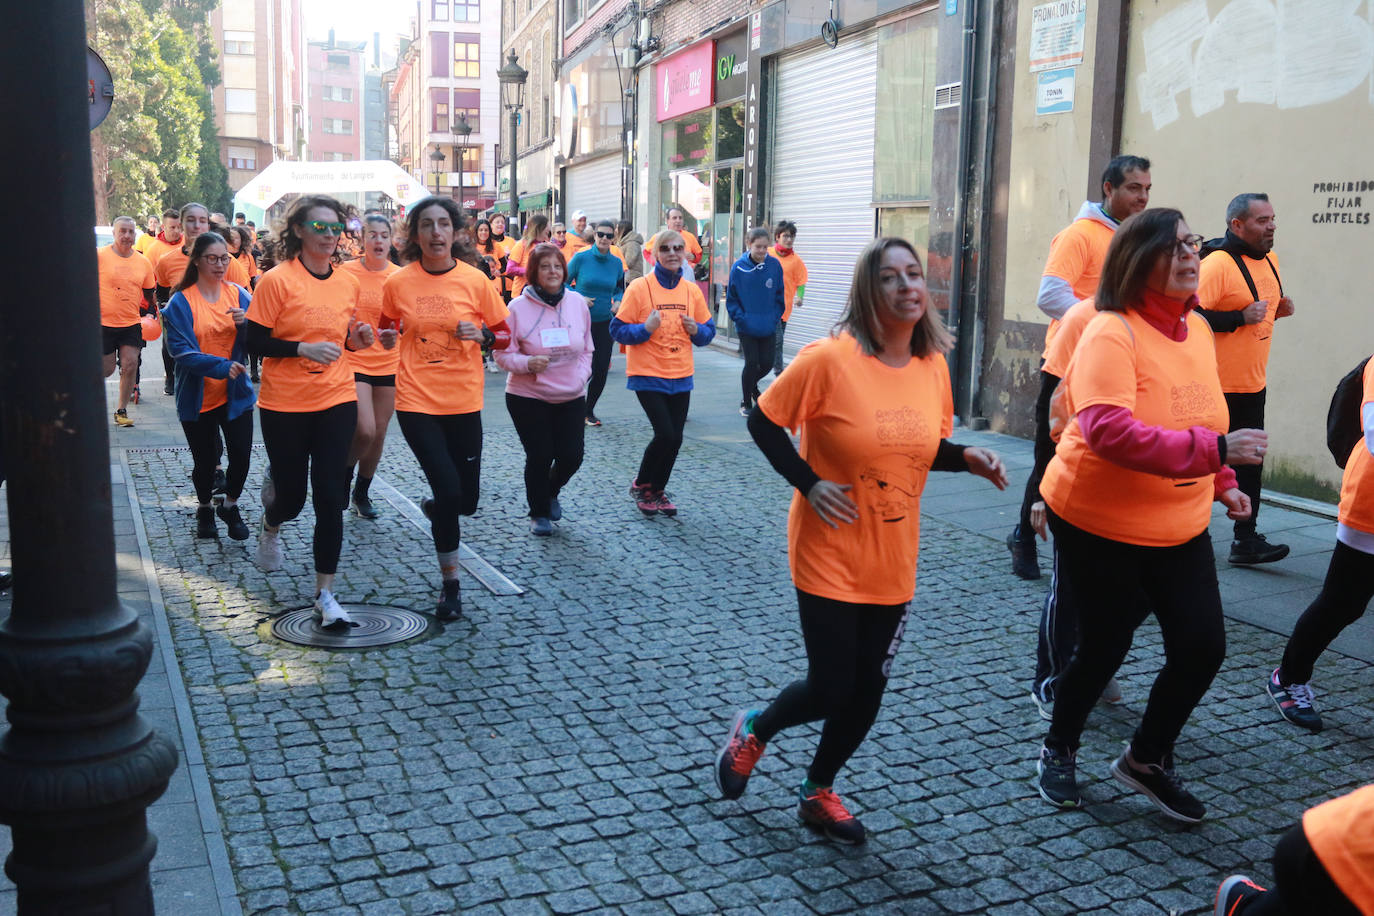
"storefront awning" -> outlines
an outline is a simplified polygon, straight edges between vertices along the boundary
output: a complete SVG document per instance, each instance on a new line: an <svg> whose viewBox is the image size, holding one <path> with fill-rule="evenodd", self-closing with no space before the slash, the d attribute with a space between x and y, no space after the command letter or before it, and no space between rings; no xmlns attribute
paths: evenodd
<svg viewBox="0 0 1374 916"><path fill-rule="evenodd" d="M551 191L547 190L539 193L522 195L519 201L519 211L524 212L549 207L551 202ZM494 202L492 209L496 212L509 213L510 209L509 198L505 197Z"/></svg>

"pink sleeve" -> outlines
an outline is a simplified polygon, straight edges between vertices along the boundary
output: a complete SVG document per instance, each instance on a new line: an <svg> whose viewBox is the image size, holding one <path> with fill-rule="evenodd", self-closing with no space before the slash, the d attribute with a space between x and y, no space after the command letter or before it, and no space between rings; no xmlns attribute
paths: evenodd
<svg viewBox="0 0 1374 916"><path fill-rule="evenodd" d="M1212 430L1197 426L1182 430L1172 430L1146 424L1134 418L1129 408L1105 404L1089 405L1076 415L1079 427L1089 447L1102 458L1131 470L1173 477L1199 477L1222 469L1217 440L1219 435Z"/></svg>
<svg viewBox="0 0 1374 916"><path fill-rule="evenodd" d="M1223 465L1221 469L1214 475L1214 499L1218 499L1227 491L1238 486L1238 481L1234 469L1229 466Z"/></svg>

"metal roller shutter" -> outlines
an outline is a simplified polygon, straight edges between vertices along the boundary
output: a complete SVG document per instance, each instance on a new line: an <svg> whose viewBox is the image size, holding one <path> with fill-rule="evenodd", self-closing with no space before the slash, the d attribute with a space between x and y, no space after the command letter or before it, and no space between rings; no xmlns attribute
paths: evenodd
<svg viewBox="0 0 1374 916"><path fill-rule="evenodd" d="M622 155L618 152L584 164L579 164L566 169L566 197L562 217L569 220L573 212L580 209L585 211L591 224L600 219L620 220L621 209Z"/></svg>
<svg viewBox="0 0 1374 916"><path fill-rule="evenodd" d="M827 335L843 310L858 253L875 235L875 212L872 206L875 143L876 31L842 38L837 49L823 47L780 60L777 73L777 99L769 214L773 223L785 218L798 224L797 250L808 268L808 281L802 309L794 310L787 328L785 349L790 356L806 343Z"/></svg>

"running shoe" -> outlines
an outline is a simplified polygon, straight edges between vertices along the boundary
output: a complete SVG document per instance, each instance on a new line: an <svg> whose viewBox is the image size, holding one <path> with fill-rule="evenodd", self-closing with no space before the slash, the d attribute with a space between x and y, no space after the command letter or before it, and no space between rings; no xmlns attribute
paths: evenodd
<svg viewBox="0 0 1374 916"><path fill-rule="evenodd" d="M264 511L269 510L275 502L276 492L270 465L265 469L260 491L260 501Z"/></svg>
<svg viewBox="0 0 1374 916"><path fill-rule="evenodd" d="M442 585L441 595L434 614L439 621L446 622L458 619L462 614L462 609L460 593L460 584L458 580L445 580Z"/></svg>
<svg viewBox="0 0 1374 916"><path fill-rule="evenodd" d="M1321 719L1313 704L1314 692L1310 684L1295 684L1284 686L1279 681L1279 669L1276 668L1267 681L1267 693L1274 702L1284 719L1291 723L1314 733L1321 731L1323 726Z"/></svg>
<svg viewBox="0 0 1374 916"><path fill-rule="evenodd" d="M561 521L563 514L561 503L556 495L550 498L550 505L548 518L552 521Z"/></svg>
<svg viewBox="0 0 1374 916"><path fill-rule="evenodd" d="M435 500L430 497L424 497L421 501L420 507L422 512L427 519L433 520L433 515Z"/></svg>
<svg viewBox="0 0 1374 916"><path fill-rule="evenodd" d="M114 423L120 427L131 427L135 425L133 420L128 417L126 408L120 408L114 412Z"/></svg>
<svg viewBox="0 0 1374 916"><path fill-rule="evenodd" d="M381 513L374 506L369 496L359 494L355 491L351 498L351 507L354 513L360 517L366 519L376 519L380 517Z"/></svg>
<svg viewBox="0 0 1374 916"><path fill-rule="evenodd" d="M1168 758L1161 764L1150 764L1144 773L1127 763L1128 749L1122 753L1110 767L1110 773L1118 782L1144 795L1167 816L1186 823L1199 823L1205 815L1205 807L1197 798L1187 791Z"/></svg>
<svg viewBox="0 0 1374 916"><path fill-rule="evenodd" d="M265 520L260 527L255 557L257 566L264 571L276 571L281 569L284 563L284 551L280 536L280 531L268 532Z"/></svg>
<svg viewBox="0 0 1374 916"><path fill-rule="evenodd" d="M1082 799L1076 779L1076 754L1060 755L1055 753L1047 747L1042 747L1037 763L1038 782L1037 789L1042 798L1051 804L1061 808L1078 808L1082 806Z"/></svg>
<svg viewBox="0 0 1374 916"><path fill-rule="evenodd" d="M1033 688L1031 692L1031 697L1037 708L1038 713L1041 719L1052 722L1054 699L1043 699L1037 689Z"/></svg>
<svg viewBox="0 0 1374 916"><path fill-rule="evenodd" d="M227 533L232 540L242 541L248 539L251 531L243 520L239 509L237 505L217 507L215 511L219 518L226 523Z"/></svg>
<svg viewBox="0 0 1374 916"><path fill-rule="evenodd" d="M766 746L747 728L758 714L760 710L740 710L735 719L726 742L717 755L715 769L715 779L722 796L727 799L737 799L743 794L753 769L764 752Z"/></svg>
<svg viewBox="0 0 1374 916"><path fill-rule="evenodd" d="M164 395L169 396L173 396L175 392L174 391L174 387L172 382L168 381L164 383Z"/></svg>
<svg viewBox="0 0 1374 916"><path fill-rule="evenodd" d="M1256 534L1250 537L1233 541L1227 561L1233 565L1255 565L1279 561L1285 558L1290 552L1289 545L1268 543L1264 535Z"/></svg>
<svg viewBox="0 0 1374 916"><path fill-rule="evenodd" d="M659 506L658 495L651 491L646 486L636 491L635 497L637 508L647 517L652 517L658 514L659 510Z"/></svg>
<svg viewBox="0 0 1374 916"><path fill-rule="evenodd" d="M1100 695L1100 700L1104 703L1111 705L1118 705L1124 702L1124 697L1119 684L1116 678L1112 676L1109 680Z"/></svg>
<svg viewBox="0 0 1374 916"><path fill-rule="evenodd" d="M830 787L817 789L814 795L807 795L804 783L799 790L800 798L798 816L803 823L822 832L833 841L849 845L863 844L865 838L864 826L848 812L839 796Z"/></svg>
<svg viewBox="0 0 1374 916"><path fill-rule="evenodd" d="M655 495L655 504L658 512L668 517L675 517L677 513L677 507L668 498L665 492L660 490Z"/></svg>
<svg viewBox="0 0 1374 916"><path fill-rule="evenodd" d="M1035 540L1025 541L1019 538L1019 525L1007 538L1006 543L1012 558L1012 571L1015 576L1024 580L1037 580L1041 578L1041 574L1038 564L1038 554Z"/></svg>
<svg viewBox="0 0 1374 916"><path fill-rule="evenodd" d="M554 532L553 525L549 517L532 517L530 520L530 530L533 535L541 537L550 537Z"/></svg>
<svg viewBox="0 0 1374 916"><path fill-rule="evenodd" d="M632 480L632 482L629 487L629 495L636 497L640 496L643 491L647 489L647 486L640 483L637 477Z"/></svg>
<svg viewBox="0 0 1374 916"><path fill-rule="evenodd" d="M1214 912L1214 916L1240 916L1244 911L1248 903L1267 891L1243 875L1232 875L1222 881L1217 890Z"/></svg>
<svg viewBox="0 0 1374 916"><path fill-rule="evenodd" d="M743 417L748 417L751 411L750 405L746 401L741 401L739 408L739 414Z"/></svg>
<svg viewBox="0 0 1374 916"><path fill-rule="evenodd" d="M216 468L214 474L212 485L212 495L224 495L227 485L227 479L223 468Z"/></svg>
<svg viewBox="0 0 1374 916"><path fill-rule="evenodd" d="M586 416L585 421L586 426L591 427L602 427L602 422L594 414Z"/></svg>
<svg viewBox="0 0 1374 916"><path fill-rule="evenodd" d="M345 610L338 602L330 590L323 589L315 596L314 608L320 619L319 622L322 627L351 626L353 622Z"/></svg>
<svg viewBox="0 0 1374 916"><path fill-rule="evenodd" d="M213 506L197 507L196 514L196 538L217 538L218 534Z"/></svg>

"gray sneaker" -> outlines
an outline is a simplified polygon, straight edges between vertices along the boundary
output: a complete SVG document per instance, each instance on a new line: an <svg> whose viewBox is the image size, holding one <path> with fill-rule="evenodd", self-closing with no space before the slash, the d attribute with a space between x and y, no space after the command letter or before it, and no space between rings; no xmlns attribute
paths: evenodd
<svg viewBox="0 0 1374 916"><path fill-rule="evenodd" d="M281 542L280 531L272 532L267 531L265 520L260 527L255 557L257 566L264 571L276 571L281 569L284 563L284 550Z"/></svg>

